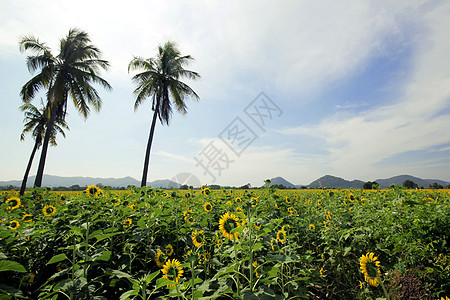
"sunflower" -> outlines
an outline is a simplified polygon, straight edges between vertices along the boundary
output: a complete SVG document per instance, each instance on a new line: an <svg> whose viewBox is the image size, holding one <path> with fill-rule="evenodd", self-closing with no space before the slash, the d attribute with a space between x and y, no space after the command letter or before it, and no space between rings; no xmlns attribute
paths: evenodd
<svg viewBox="0 0 450 300"><path fill-rule="evenodd" d="M155 261L158 267L163 267L165 262L166 262L166 254L160 250L158 250L155 258Z"/></svg>
<svg viewBox="0 0 450 300"><path fill-rule="evenodd" d="M252 206L252 207L256 207L258 204L258 197L251 197L250 201Z"/></svg>
<svg viewBox="0 0 450 300"><path fill-rule="evenodd" d="M210 202L206 202L203 206L205 211L207 212L211 212L213 207L211 203Z"/></svg>
<svg viewBox="0 0 450 300"><path fill-rule="evenodd" d="M51 205L46 205L48 206L44 206L44 208L42 210L43 214L48 217L52 216L56 213L56 209L55 206Z"/></svg>
<svg viewBox="0 0 450 300"><path fill-rule="evenodd" d="M129 228L132 224L132 220L129 218L127 218L123 223L125 228Z"/></svg>
<svg viewBox="0 0 450 300"><path fill-rule="evenodd" d="M195 213L193 211L189 209L190 210L187 210L183 212L185 221L190 224L194 223L195 219L190 215Z"/></svg>
<svg viewBox="0 0 450 300"><path fill-rule="evenodd" d="M378 279L381 274L379 267L380 266L380 262L377 257L374 257L374 253L367 253L366 255L362 255L360 259L360 268L365 277L365 280L368 284L376 287L379 283L379 279Z"/></svg>
<svg viewBox="0 0 450 300"><path fill-rule="evenodd" d="M100 188L94 185L90 185L92 186L88 186L86 190L86 193L90 196L96 197L100 195L102 191Z"/></svg>
<svg viewBox="0 0 450 300"><path fill-rule="evenodd" d="M349 202L354 202L356 199L352 193L351 192L348 196L348 199L351 201Z"/></svg>
<svg viewBox="0 0 450 300"><path fill-rule="evenodd" d="M244 212L241 207L237 207L235 210L237 214L238 213L243 214Z"/></svg>
<svg viewBox="0 0 450 300"><path fill-rule="evenodd" d="M23 222L31 222L32 220L32 215L30 214L24 214L22 217Z"/></svg>
<svg viewBox="0 0 450 300"><path fill-rule="evenodd" d="M327 223L328 222L324 221L323 222L325 229L328 229L329 227L328 228Z"/></svg>
<svg viewBox="0 0 450 300"><path fill-rule="evenodd" d="M220 218L219 223L219 230L223 235L224 237L229 239L232 240L237 240L238 238L239 233L237 232L231 233L231 231L235 228L242 226L239 222L239 218L235 215L231 213L227 212Z"/></svg>
<svg viewBox="0 0 450 300"><path fill-rule="evenodd" d="M277 240L282 243L286 242L286 231L284 229L284 225L283 228L277 232Z"/></svg>
<svg viewBox="0 0 450 300"><path fill-rule="evenodd" d="M13 230L15 230L19 228L20 227L20 223L18 221L14 220L10 222L10 224L9 228Z"/></svg>
<svg viewBox="0 0 450 300"><path fill-rule="evenodd" d="M6 204L10 204L9 205L7 209L9 210L13 210L19 208L20 204L21 206L21 202L20 198L16 197L12 197L5 201Z"/></svg>
<svg viewBox="0 0 450 300"><path fill-rule="evenodd" d="M204 234L203 230L197 231L196 229L192 234L192 240L194 245L198 248L203 244L204 238Z"/></svg>
<svg viewBox="0 0 450 300"><path fill-rule="evenodd" d="M174 249L172 245L170 244L169 244L164 248L166 249L166 253L164 253L168 256L170 256L174 253Z"/></svg>
<svg viewBox="0 0 450 300"><path fill-rule="evenodd" d="M292 207L290 207L289 206L288 211L292 216L296 216L297 214L297 210Z"/></svg>
<svg viewBox="0 0 450 300"><path fill-rule="evenodd" d="M204 194L205 196L209 196L211 192L209 188L210 187L202 187L201 191L203 195Z"/></svg>
<svg viewBox="0 0 450 300"><path fill-rule="evenodd" d="M242 202L242 199L240 197L236 197L235 200L236 203L238 203Z"/></svg>
<svg viewBox="0 0 450 300"><path fill-rule="evenodd" d="M168 260L164 265L162 269L163 277L173 282L173 284L167 286L174 286L178 283L180 278L182 277L184 272L180 262L176 259L172 259L174 260Z"/></svg>
<svg viewBox="0 0 450 300"><path fill-rule="evenodd" d="M310 224L309 227L309 229L314 230L315 230L315 225L314 224Z"/></svg>

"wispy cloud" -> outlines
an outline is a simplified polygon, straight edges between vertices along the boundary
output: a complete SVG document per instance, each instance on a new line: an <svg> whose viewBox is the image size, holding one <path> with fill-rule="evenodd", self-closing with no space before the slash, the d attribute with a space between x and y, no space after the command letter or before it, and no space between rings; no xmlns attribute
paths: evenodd
<svg viewBox="0 0 450 300"><path fill-rule="evenodd" d="M179 155L172 153L164 151L157 151L153 154L169 158L170 159L187 163L193 163L193 159L185 156Z"/></svg>

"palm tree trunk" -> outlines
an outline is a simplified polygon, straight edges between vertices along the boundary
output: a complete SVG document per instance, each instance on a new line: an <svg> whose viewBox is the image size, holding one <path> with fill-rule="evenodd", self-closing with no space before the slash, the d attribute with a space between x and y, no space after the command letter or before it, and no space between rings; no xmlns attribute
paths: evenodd
<svg viewBox="0 0 450 300"><path fill-rule="evenodd" d="M141 187L142 187L146 186L148 169L149 166L150 152L155 128L157 115L157 109L156 109L153 116L150 132L148 141L147 146L144 164L143 174L142 176Z"/></svg>
<svg viewBox="0 0 450 300"><path fill-rule="evenodd" d="M28 177L34 158L36 152L39 146L38 146L40 143L38 139L36 139L29 161L24 175L20 191L20 196L24 195L24 192L26 188L26 185Z"/></svg>
<svg viewBox="0 0 450 300"><path fill-rule="evenodd" d="M55 108L51 108L50 118L48 122L42 148L39 164L35 181L34 186L35 187L41 187L42 183L43 176L47 151L51 133L53 129L53 125L56 118L57 111Z"/></svg>

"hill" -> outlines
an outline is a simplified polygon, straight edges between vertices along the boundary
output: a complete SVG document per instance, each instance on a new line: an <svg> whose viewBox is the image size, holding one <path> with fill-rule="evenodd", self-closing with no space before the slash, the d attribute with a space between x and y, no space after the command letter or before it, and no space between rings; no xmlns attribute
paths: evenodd
<svg viewBox="0 0 450 300"><path fill-rule="evenodd" d="M133 185L140 186L140 181L137 180L131 177L115 178L107 178L85 177L64 177L44 174L42 186L54 188L55 187L69 187L74 185L85 186L94 185L99 185L115 187L125 187ZM147 186L154 188L170 188L179 187L180 185L173 181L165 179L167 180L156 180L152 182L147 182ZM22 182L19 180L11 180L9 181L0 181L0 186L13 186L20 187ZM27 187L32 187L34 183L35 176L30 176L27 181Z"/></svg>
<svg viewBox="0 0 450 300"><path fill-rule="evenodd" d="M310 183L307 187L312 188L319 188L323 187L330 188L350 188L359 189L363 187L364 183L363 181L359 180L354 180L350 181L343 179L342 178L329 175L326 175Z"/></svg>
<svg viewBox="0 0 450 300"><path fill-rule="evenodd" d="M286 180L282 177L275 177L270 179L271 181L270 185L282 185L289 188L296 188L296 185L295 185L290 182Z"/></svg>
<svg viewBox="0 0 450 300"><path fill-rule="evenodd" d="M434 183L435 182L442 182L441 185L447 185L448 183L444 181L440 180L426 180L416 177L409 175L398 175L400 176L395 176L390 178L384 179L379 179L375 180L380 186L382 188L386 188L392 185L397 185L402 186L403 184L406 180L410 180L417 184L419 188L420 187L428 188L430 184Z"/></svg>

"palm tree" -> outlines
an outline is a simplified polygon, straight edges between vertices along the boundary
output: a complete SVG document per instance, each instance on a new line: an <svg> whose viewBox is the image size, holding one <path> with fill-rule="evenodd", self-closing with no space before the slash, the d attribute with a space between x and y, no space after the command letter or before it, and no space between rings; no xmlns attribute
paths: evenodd
<svg viewBox="0 0 450 300"><path fill-rule="evenodd" d="M46 108L41 98L42 109L39 109L30 103L24 104L20 108L25 114L24 122L26 122L24 128L20 137L20 140L23 141L26 133L31 133L35 141L35 143L29 160L23 179L20 192L20 195L23 195L25 190L28 177L36 151L38 150L42 143L42 139L45 134L47 123L48 125L48 118L50 114L47 106ZM61 118L57 118L50 134L50 143L53 147L57 145L56 140L56 135L59 131L65 138L65 134L62 128L69 129L65 121Z"/></svg>
<svg viewBox="0 0 450 300"><path fill-rule="evenodd" d="M163 45L158 47L158 53L157 57L145 59L141 57L134 57L128 67L128 71L135 70L142 70L143 72L139 73L132 77L132 80L137 86L134 92L136 99L134 106L135 111L142 102L148 97L152 98L152 109L154 112L145 156L141 187L146 186L147 177L150 153L157 116L162 124L168 125L172 114L172 104L183 116L187 111L185 100L190 97L196 100L199 99L198 95L187 85L179 80L183 77L195 80L201 76L197 73L183 68L194 58L188 55L182 57L177 47L173 42L168 42Z"/></svg>
<svg viewBox="0 0 450 300"><path fill-rule="evenodd" d="M108 82L101 78L98 74L100 69L108 70L109 62L101 59L101 51L90 43L90 39L87 33L78 29L70 29L68 35L60 40L58 56L53 56L50 49L33 36L22 38L20 42L20 51L30 50L36 54L27 57L28 70L32 73L39 69L39 73L23 85L20 95L24 103L29 103L41 89L47 89L47 105L50 110L46 133L43 140L41 156L34 186L39 187L41 186L48 146L53 126L57 118L65 119L69 96L73 100L73 104L85 120L90 112L89 104L98 112L101 107L101 99L92 84L99 84L108 90L112 89Z"/></svg>

